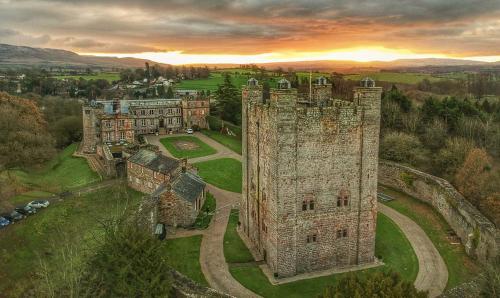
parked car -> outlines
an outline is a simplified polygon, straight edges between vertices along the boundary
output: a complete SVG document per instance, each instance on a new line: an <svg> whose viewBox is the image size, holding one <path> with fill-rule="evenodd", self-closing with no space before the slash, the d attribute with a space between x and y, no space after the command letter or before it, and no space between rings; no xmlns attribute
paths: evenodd
<svg viewBox="0 0 500 298"><path fill-rule="evenodd" d="M1 228L5 227L11 223L8 219L5 218L0 216L0 228Z"/></svg>
<svg viewBox="0 0 500 298"><path fill-rule="evenodd" d="M40 208L47 208L50 204L50 202L46 200L36 200L29 203L28 202L28 206L39 209Z"/></svg>
<svg viewBox="0 0 500 298"><path fill-rule="evenodd" d="M13 212L2 214L1 215L2 217L8 220L12 223L16 222L17 221L21 220L26 217L26 216L16 211L11 211Z"/></svg>
<svg viewBox="0 0 500 298"><path fill-rule="evenodd" d="M28 206L30 205L26 205L24 206L20 206L15 208L15 212L16 211L22 214L27 216L28 215L32 215L36 213L36 209L32 207Z"/></svg>
<svg viewBox="0 0 500 298"><path fill-rule="evenodd" d="M193 129L192 128L188 128L186 131L187 134L193 134Z"/></svg>

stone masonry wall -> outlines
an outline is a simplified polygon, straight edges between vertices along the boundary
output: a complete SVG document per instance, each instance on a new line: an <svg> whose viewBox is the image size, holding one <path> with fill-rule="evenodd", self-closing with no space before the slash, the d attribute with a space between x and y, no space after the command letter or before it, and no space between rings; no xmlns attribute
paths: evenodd
<svg viewBox="0 0 500 298"><path fill-rule="evenodd" d="M180 198L170 191L167 191L160 196L159 211L159 222L165 224L169 226L177 227L179 226L184 227L188 227L193 225L201 208L204 202L204 197L203 192L200 196L195 202L191 203L181 198Z"/></svg>
<svg viewBox="0 0 500 298"><path fill-rule="evenodd" d="M260 86L248 86L243 89L243 197L240 214L243 230L266 260L271 270L281 277L290 276L304 272L373 262L374 258L379 123L380 119L380 88L356 88L354 102L335 100L327 107L311 107L297 104L297 94L295 89L272 89L269 103L263 103ZM337 206L338 197L346 198L348 203Z"/></svg>
<svg viewBox="0 0 500 298"><path fill-rule="evenodd" d="M143 193L150 194L154 192L162 183L168 183L172 179L171 175L168 175L158 172L155 173L154 171L143 166L129 161L127 159L127 177L128 185L132 188ZM177 169L172 175L176 176L181 169Z"/></svg>
<svg viewBox="0 0 500 298"><path fill-rule="evenodd" d="M448 181L419 171L406 166L386 161L381 161L379 165L379 182L384 185L390 186L427 203L433 206L444 218L459 237L465 247L467 254L483 263L485 263L497 256L500 248L500 235L499 230L453 187Z"/></svg>

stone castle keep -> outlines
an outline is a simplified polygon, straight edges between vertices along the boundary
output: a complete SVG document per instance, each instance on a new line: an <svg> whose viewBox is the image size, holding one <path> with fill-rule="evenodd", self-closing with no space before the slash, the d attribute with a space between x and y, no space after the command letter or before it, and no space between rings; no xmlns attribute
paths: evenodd
<svg viewBox="0 0 500 298"><path fill-rule="evenodd" d="M250 79L242 91L243 109L242 113L243 131L243 187L240 217L241 230L250 240L266 261L272 273L277 277L287 277L311 271L374 263L375 235L377 211L377 175L380 121L380 107L382 88L376 87L372 79L363 80L360 87L354 88L354 100L332 99L332 87L324 78L320 78L312 87L310 96L303 100L286 79L279 81L278 88L270 90L270 99L264 99L262 86L254 79Z"/></svg>

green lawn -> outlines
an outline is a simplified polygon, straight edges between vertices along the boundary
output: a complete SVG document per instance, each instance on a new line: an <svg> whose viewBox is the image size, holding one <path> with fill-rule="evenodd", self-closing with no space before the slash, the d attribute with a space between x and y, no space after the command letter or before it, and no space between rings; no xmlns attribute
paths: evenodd
<svg viewBox="0 0 500 298"><path fill-rule="evenodd" d="M166 240L167 259L170 266L193 280L205 286L209 286L201 270L199 260L202 237L200 234L195 236L171 239Z"/></svg>
<svg viewBox="0 0 500 298"><path fill-rule="evenodd" d="M36 170L24 171L18 170L14 171L20 182L26 185L30 188L51 192L58 192L64 189L68 189L77 188L95 182L100 181L98 174L91 170L87 162L84 158L76 157L72 156L78 145L75 143L67 147L41 169Z"/></svg>
<svg viewBox="0 0 500 298"><path fill-rule="evenodd" d="M198 170L198 175L204 179L204 181L222 189L234 192L241 193L242 189L242 165L240 161L230 158L223 158L219 159L196 163L194 165Z"/></svg>
<svg viewBox="0 0 500 298"><path fill-rule="evenodd" d="M359 81L365 77L370 77L375 80L380 81L384 81L396 83L416 84L424 79L427 79L431 81L437 81L442 79L435 77L430 74L414 73L409 73L387 72L372 72L370 73L352 74L343 76L345 79Z"/></svg>
<svg viewBox="0 0 500 298"><path fill-rule="evenodd" d="M219 85L223 83L224 78L222 72L212 72L209 77L210 78L205 79L183 80L180 83L176 85L176 89L204 90L209 90L212 92L216 91ZM250 76L242 74L237 74L231 73L231 80L234 86L240 89L242 85L245 85Z"/></svg>
<svg viewBox="0 0 500 298"><path fill-rule="evenodd" d="M76 75L68 75L56 76L53 78L60 79L73 79L78 80L82 78L86 80L96 80L101 79L109 81L110 83L114 81L120 80L120 74L118 73L98 73L94 74Z"/></svg>
<svg viewBox="0 0 500 298"><path fill-rule="evenodd" d="M214 154L218 151L206 144L196 137L192 136L176 136L174 137L168 137L160 139L160 141L163 145L174 157L181 158L193 158L205 156ZM187 142L194 143L197 147L197 148L186 150L181 150L175 146L176 142Z"/></svg>
<svg viewBox="0 0 500 298"><path fill-rule="evenodd" d="M122 185L112 187L87 194L81 197L73 197L60 202L54 202L46 209L42 210L35 215L29 217L23 221L7 227L0 232L0 292L8 297L21 297L25 290L31 288L37 288L40 282L37 275L40 270L40 260L47 261L50 270L58 270L58 266L67 266L67 261L61 261L62 250L68 247L73 247L78 251L91 249L96 238L102 233L101 224L104 220L110 219L119 215L129 206L131 210L137 207L142 194L129 189Z"/></svg>
<svg viewBox="0 0 500 298"><path fill-rule="evenodd" d="M254 259L250 252L238 234L237 230L237 225L239 218L239 214L237 209L231 210L227 228L224 235L224 255L227 263L239 263L252 262Z"/></svg>
<svg viewBox="0 0 500 298"><path fill-rule="evenodd" d="M220 143L233 151L241 155L242 153L242 143L240 139L236 137L222 134L220 132L208 130L202 130L202 133Z"/></svg>
<svg viewBox="0 0 500 298"><path fill-rule="evenodd" d="M254 263L250 263L246 265L229 263L229 269L234 278L247 288L264 297L317 297L323 290L326 286L334 284L346 274L339 274L303 280L275 286L271 284L258 266ZM375 270L387 270L391 268L399 272L405 280L414 281L418 271L418 261L414 252L410 244L404 235L394 222L385 216L379 213L377 224L376 255L382 258L386 265L381 267L356 272L362 275ZM224 243L225 255L229 255L236 260L249 260L249 253L247 248L237 241L226 241L227 231L226 232ZM228 229L235 229L235 220L233 216L228 225ZM234 248L225 248L229 245L234 245ZM226 253L226 250L234 250L234 252ZM247 251L240 253L239 250ZM234 237L239 237L236 233ZM236 258L239 254L240 258Z"/></svg>
<svg viewBox="0 0 500 298"><path fill-rule="evenodd" d="M207 192L206 194L206 198L201 210L196 219L194 226L198 229L206 229L209 225L216 207L216 201L213 195L212 194Z"/></svg>
<svg viewBox="0 0 500 298"><path fill-rule="evenodd" d="M386 187L380 186L380 190L396 199L385 204L414 220L426 233L434 244L447 265L449 276L447 287L449 289L469 280L478 274L479 268L475 262L467 256L462 245L453 245L447 238L447 231L451 229L442 216L431 206L421 201Z"/></svg>

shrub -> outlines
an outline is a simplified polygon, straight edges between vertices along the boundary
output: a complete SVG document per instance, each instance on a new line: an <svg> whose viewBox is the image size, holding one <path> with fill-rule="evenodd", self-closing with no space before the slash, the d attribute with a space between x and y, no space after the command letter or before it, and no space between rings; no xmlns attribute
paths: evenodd
<svg viewBox="0 0 500 298"><path fill-rule="evenodd" d="M356 274L350 274L339 281L335 287L332 286L325 288L323 293L320 297L324 298L371 297L395 297L422 298L427 297L427 293L422 291L418 291L411 282L403 281L398 273L394 272L382 272L378 271L370 274L365 278L361 278Z"/></svg>

